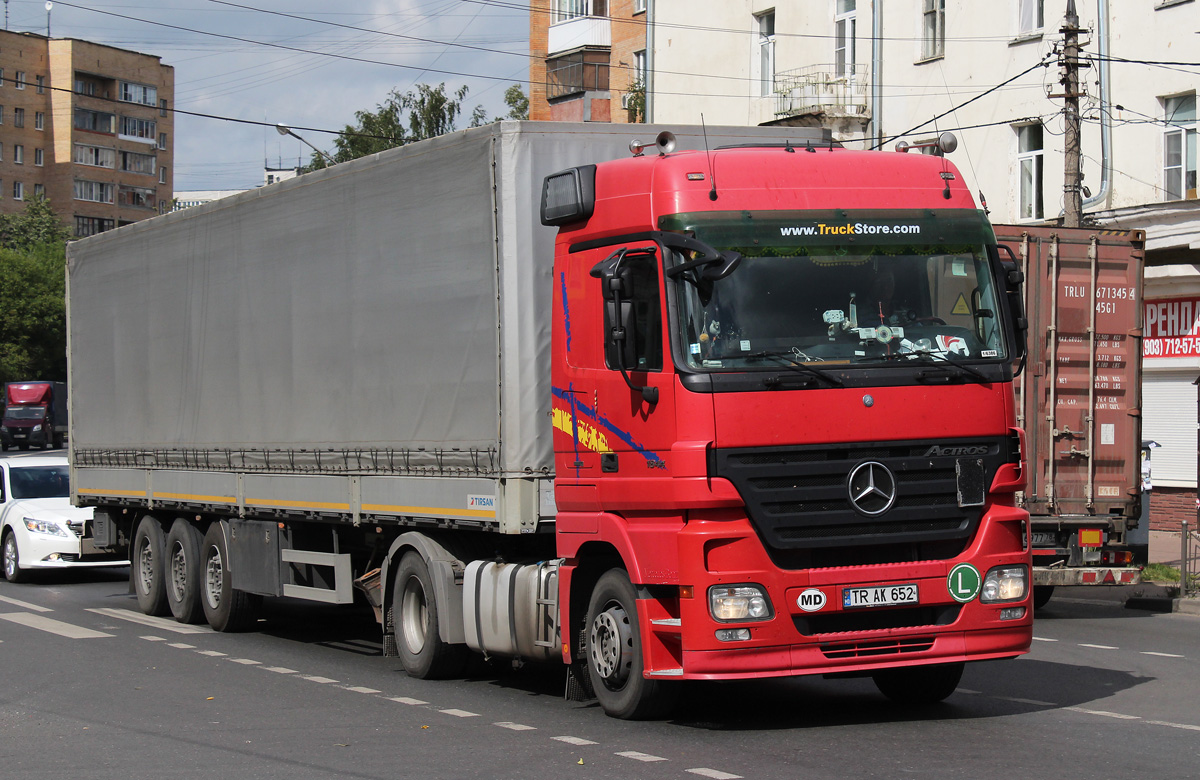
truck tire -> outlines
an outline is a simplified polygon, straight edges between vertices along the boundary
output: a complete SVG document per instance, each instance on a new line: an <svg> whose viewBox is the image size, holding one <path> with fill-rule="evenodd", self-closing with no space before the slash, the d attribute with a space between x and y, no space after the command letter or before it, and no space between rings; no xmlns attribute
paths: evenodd
<svg viewBox="0 0 1200 780"><path fill-rule="evenodd" d="M200 622L203 618L200 594L200 551L203 537L196 527L182 518L176 518L166 538L164 568L167 601L172 614L178 622L188 624Z"/></svg>
<svg viewBox="0 0 1200 780"><path fill-rule="evenodd" d="M873 680L880 691L888 698L898 703L911 706L927 705L941 702L953 693L957 687L963 672L964 664L960 663L900 668L878 672L873 675Z"/></svg>
<svg viewBox="0 0 1200 780"><path fill-rule="evenodd" d="M229 559L225 537L220 523L214 522L209 527L204 536L200 558L201 562L201 603L206 620L213 629L219 632L232 633L246 630L257 621L262 602L261 596L234 589L228 566Z"/></svg>
<svg viewBox="0 0 1200 780"><path fill-rule="evenodd" d="M170 613L166 598L166 588L163 570L164 550L164 535L161 527L155 519L145 515L139 522L133 538L131 558L131 578L133 589L140 609L144 614L152 616L164 616Z"/></svg>
<svg viewBox="0 0 1200 780"><path fill-rule="evenodd" d="M643 675L643 655L636 601L636 592L624 569L611 569L601 576L592 592L585 627L585 660L592 687L605 713L612 717L631 720L651 719L666 716L673 707L678 696L679 686L666 681L646 679Z"/></svg>
<svg viewBox="0 0 1200 780"><path fill-rule="evenodd" d="M1035 585L1033 589L1033 604L1035 610L1039 610L1045 607L1050 601L1056 586L1051 585L1037 586Z"/></svg>
<svg viewBox="0 0 1200 780"><path fill-rule="evenodd" d="M464 645L455 645L444 642L439 636L439 610L427 564L419 553L410 550L402 556L394 582L392 607L395 638L398 652L406 672L411 676L421 679L442 679L460 674L466 665L469 649Z"/></svg>
<svg viewBox="0 0 1200 780"><path fill-rule="evenodd" d="M28 580L28 573L21 569L20 564L19 550L17 544L15 532L9 530L4 534L3 543L3 566L5 579L11 583L20 583Z"/></svg>

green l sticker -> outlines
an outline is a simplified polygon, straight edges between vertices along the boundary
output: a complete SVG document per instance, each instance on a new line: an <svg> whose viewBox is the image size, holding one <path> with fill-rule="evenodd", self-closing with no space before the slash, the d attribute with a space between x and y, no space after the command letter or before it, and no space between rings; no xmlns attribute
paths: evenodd
<svg viewBox="0 0 1200 780"><path fill-rule="evenodd" d="M960 563L952 568L947 579L947 585L949 593L954 600L960 603L966 603L975 599L981 590L982 580L978 570L971 563Z"/></svg>

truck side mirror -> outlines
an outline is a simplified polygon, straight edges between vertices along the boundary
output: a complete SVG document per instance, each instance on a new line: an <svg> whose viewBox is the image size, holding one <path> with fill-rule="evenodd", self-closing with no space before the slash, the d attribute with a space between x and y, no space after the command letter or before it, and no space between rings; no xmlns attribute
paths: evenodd
<svg viewBox="0 0 1200 780"><path fill-rule="evenodd" d="M1009 246L1002 244L997 244L997 250L1008 255L1007 261L1001 258L1001 266L1004 271L1005 291L1011 313L1013 330L1017 338L1019 354L1014 355L1014 359L1020 359L1023 366L1027 351L1027 341L1028 321L1025 314L1023 290L1024 280L1024 273L1020 269L1015 255Z"/></svg>
<svg viewBox="0 0 1200 780"><path fill-rule="evenodd" d="M622 298L622 300L609 300L604 303L605 352L607 364L611 366L630 368L636 367L637 359L637 328L632 301Z"/></svg>
<svg viewBox="0 0 1200 780"><path fill-rule="evenodd" d="M658 388L634 385L628 372L638 367L638 334L634 304L633 271L622 263L629 257L646 256L655 257L655 247L637 249L623 248L591 268L590 275L601 280L601 287L604 304L604 335L605 358L608 366L618 368L630 389L640 393L645 401L652 405L658 402Z"/></svg>

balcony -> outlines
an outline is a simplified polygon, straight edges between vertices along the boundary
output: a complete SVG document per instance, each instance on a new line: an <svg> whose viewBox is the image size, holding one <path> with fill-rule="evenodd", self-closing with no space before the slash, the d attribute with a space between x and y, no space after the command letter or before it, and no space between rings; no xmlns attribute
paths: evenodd
<svg viewBox="0 0 1200 780"><path fill-rule="evenodd" d="M869 92L869 77L866 65L841 66L831 65L814 65L777 73L775 80L776 108L775 113L776 119L821 114L834 117L857 117L865 120L869 118L868 96Z"/></svg>
<svg viewBox="0 0 1200 780"><path fill-rule="evenodd" d="M584 47L611 47L611 21L605 16L579 16L574 18L551 25L548 31L548 56Z"/></svg>

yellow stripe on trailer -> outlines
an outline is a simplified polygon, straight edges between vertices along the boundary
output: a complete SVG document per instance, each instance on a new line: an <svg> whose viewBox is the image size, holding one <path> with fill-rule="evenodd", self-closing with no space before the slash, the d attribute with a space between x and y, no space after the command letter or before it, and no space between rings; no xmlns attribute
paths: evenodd
<svg viewBox="0 0 1200 780"><path fill-rule="evenodd" d="M269 499L246 499L246 506L265 506L300 509L322 509L350 511L350 503L334 502L296 501Z"/></svg>
<svg viewBox="0 0 1200 780"><path fill-rule="evenodd" d="M219 503L236 504L236 497L224 496L213 496L186 494L162 492L156 492L153 496L157 499L167 499L185 501L191 501L201 503Z"/></svg>
<svg viewBox="0 0 1200 780"><path fill-rule="evenodd" d="M77 489L78 495L103 496L144 497L148 496L145 490L127 490L105 489L101 490L87 489Z"/></svg>
<svg viewBox="0 0 1200 780"><path fill-rule="evenodd" d="M453 509L449 508L372 504L363 504L361 509L365 512L382 512L391 514L441 516L452 516L486 518L495 518L496 514L494 510Z"/></svg>

